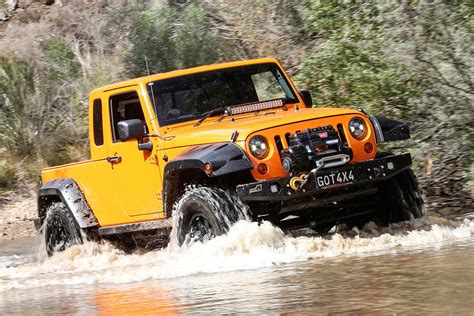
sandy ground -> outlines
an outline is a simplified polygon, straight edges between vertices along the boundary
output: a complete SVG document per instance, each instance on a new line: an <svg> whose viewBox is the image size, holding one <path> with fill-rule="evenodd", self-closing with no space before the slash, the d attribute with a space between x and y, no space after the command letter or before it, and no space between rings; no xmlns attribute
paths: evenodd
<svg viewBox="0 0 474 316"><path fill-rule="evenodd" d="M18 201L14 202L9 202L0 205L0 241L17 239L24 237L28 237L36 235L37 233L34 227L33 220L36 216L36 198L32 196L28 198L22 198Z"/></svg>

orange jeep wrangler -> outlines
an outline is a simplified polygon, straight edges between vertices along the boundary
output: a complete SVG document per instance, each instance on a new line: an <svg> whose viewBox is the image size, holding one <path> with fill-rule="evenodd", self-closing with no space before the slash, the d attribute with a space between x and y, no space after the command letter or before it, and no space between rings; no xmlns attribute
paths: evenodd
<svg viewBox="0 0 474 316"><path fill-rule="evenodd" d="M312 108L312 100L308 91L298 91L278 60L273 57L205 66L152 75L105 86L92 91L89 100L90 160L43 169L38 197L38 217L34 225L44 233L48 254L82 242L86 238L117 238L125 243L139 241L157 246L167 244L174 218L179 244L189 240L205 240L226 232L235 221L244 218L256 221L268 220L285 230L308 228L325 233L337 224L360 226L370 220L383 224L419 217L424 213L423 202L416 178L410 168L411 154L394 155L377 151L377 144L386 141L404 140L410 137L408 126L402 122L378 116L370 116L362 110L335 108Z"/></svg>

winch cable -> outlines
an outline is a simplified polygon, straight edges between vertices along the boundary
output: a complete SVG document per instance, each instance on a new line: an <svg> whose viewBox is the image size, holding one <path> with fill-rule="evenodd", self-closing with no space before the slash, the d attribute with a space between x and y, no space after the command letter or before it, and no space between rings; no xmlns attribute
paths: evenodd
<svg viewBox="0 0 474 316"><path fill-rule="evenodd" d="M299 176L296 176L290 179L289 185L293 190L298 191L308 182L310 175L315 175L324 165L325 164L323 160L320 160L316 161L316 167L313 169L307 174L303 174Z"/></svg>

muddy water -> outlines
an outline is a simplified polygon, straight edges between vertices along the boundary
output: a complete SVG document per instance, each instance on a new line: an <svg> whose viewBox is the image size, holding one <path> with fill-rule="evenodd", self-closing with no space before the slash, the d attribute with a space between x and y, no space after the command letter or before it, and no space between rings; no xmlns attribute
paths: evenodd
<svg viewBox="0 0 474 316"><path fill-rule="evenodd" d="M141 254L127 255L107 244L89 243L80 247L74 247L51 258L46 258L39 254L40 240L22 240L0 245L0 314L35 314L52 313L95 314L122 313L127 314L164 312L169 313L269 313L294 312L298 313L335 312L362 313L450 313L473 314L474 307L474 219L466 219L455 224L423 220L396 227L386 233L375 228L356 236L337 234L327 238L309 237L289 237L268 223L259 226L254 223L240 222L232 228L228 235L219 237L203 245L198 243L186 248L175 248Z"/></svg>

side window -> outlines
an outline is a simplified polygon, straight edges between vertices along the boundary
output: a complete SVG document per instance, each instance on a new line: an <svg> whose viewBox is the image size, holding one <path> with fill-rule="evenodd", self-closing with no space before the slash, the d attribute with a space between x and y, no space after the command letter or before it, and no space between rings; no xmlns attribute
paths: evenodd
<svg viewBox="0 0 474 316"><path fill-rule="evenodd" d="M93 103L93 120L94 138L94 142L96 146L100 146L104 144L103 131L102 110L102 104L101 99L95 99Z"/></svg>
<svg viewBox="0 0 474 316"><path fill-rule="evenodd" d="M137 92L133 91L134 92L129 92L112 96L111 96L109 101L110 107L113 142L119 141L117 123L123 120L138 119L142 120L144 125L146 126L143 111L139 99Z"/></svg>

